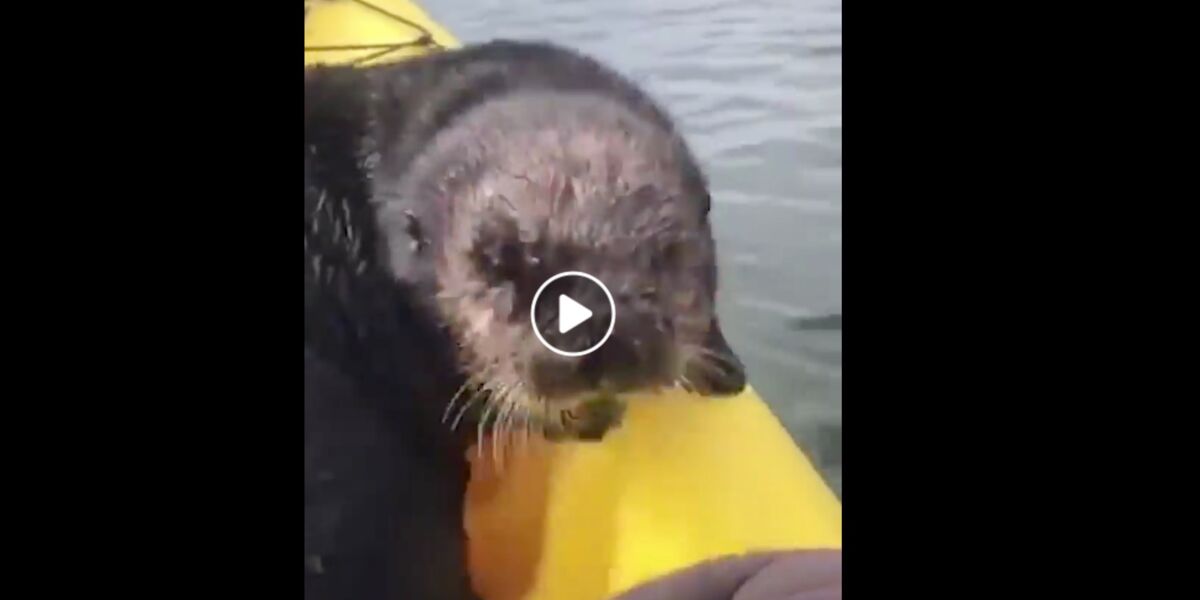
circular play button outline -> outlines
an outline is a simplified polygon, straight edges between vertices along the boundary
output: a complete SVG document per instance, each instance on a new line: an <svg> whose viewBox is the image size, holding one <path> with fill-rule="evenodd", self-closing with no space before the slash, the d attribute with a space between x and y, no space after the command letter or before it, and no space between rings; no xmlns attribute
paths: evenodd
<svg viewBox="0 0 1200 600"><path fill-rule="evenodd" d="M597 278L589 274L579 271L564 271L547 279L537 290L531 304L530 315L532 328L539 341L546 347L557 354L569 357L577 357L586 355L596 350L606 342L614 330L616 318L616 309L613 297L607 287ZM607 330L602 339L592 346L582 351L570 352L561 350L548 343L542 335L538 326L536 316L536 308L540 296L547 286L557 280L569 276L583 277L598 285L605 295L610 305L610 322Z"/></svg>

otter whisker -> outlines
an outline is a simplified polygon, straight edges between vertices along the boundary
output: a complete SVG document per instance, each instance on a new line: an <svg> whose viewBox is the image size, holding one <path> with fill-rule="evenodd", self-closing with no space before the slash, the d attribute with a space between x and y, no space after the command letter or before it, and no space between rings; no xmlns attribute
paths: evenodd
<svg viewBox="0 0 1200 600"><path fill-rule="evenodd" d="M532 413L527 408L522 411L523 418L523 429L521 451L523 455L526 451L527 453L529 439Z"/></svg>
<svg viewBox="0 0 1200 600"><path fill-rule="evenodd" d="M516 423L516 417L520 404L509 399L509 411L504 420L504 446L516 445L511 443L512 437L512 430ZM505 447L500 450L500 467L504 467L504 459L509 457L504 454Z"/></svg>
<svg viewBox="0 0 1200 600"><path fill-rule="evenodd" d="M529 419L528 398L524 397L524 393L522 389L525 385L518 381L511 389L507 399L510 403L512 408L508 416L508 423L506 437L511 436L515 427L515 420L518 414L524 417L525 425L525 432L523 446L528 444L528 425Z"/></svg>
<svg viewBox="0 0 1200 600"><path fill-rule="evenodd" d="M462 405L450 427L450 431L455 431L468 410L473 405L484 395L485 390L479 390L466 401Z"/></svg>
<svg viewBox="0 0 1200 600"><path fill-rule="evenodd" d="M513 401L513 409L510 415L509 431L509 435L514 438L517 430L517 420L519 417L527 420L528 411L526 405L526 399L522 396L516 396ZM522 387L518 384L517 388ZM515 440L513 444L515 447Z"/></svg>
<svg viewBox="0 0 1200 600"><path fill-rule="evenodd" d="M737 372L735 368L726 364L719 365L713 362L713 359L702 355L695 355L692 359L691 365L699 369L701 374L705 376L720 379L733 375Z"/></svg>
<svg viewBox="0 0 1200 600"><path fill-rule="evenodd" d="M506 426L506 420L511 413L515 405L511 400L511 396L512 388L509 388L501 400L503 405L500 410L494 424L492 432L492 452L493 464L500 468L502 464L500 457L502 454L503 445L507 434L505 430Z"/></svg>
<svg viewBox="0 0 1200 600"><path fill-rule="evenodd" d="M477 457L481 460L483 457L484 430L488 419L496 404L494 396L486 402L484 412L477 426Z"/></svg>
<svg viewBox="0 0 1200 600"><path fill-rule="evenodd" d="M684 389L690 393L694 393L696 391L696 387L694 383L685 375L680 375L680 381L682 382Z"/></svg>
<svg viewBox="0 0 1200 600"><path fill-rule="evenodd" d="M323 210L328 196L326 192L322 191L318 196L318 200L313 214L315 215L319 213Z"/></svg>
<svg viewBox="0 0 1200 600"><path fill-rule="evenodd" d="M738 371L738 363L736 359L726 354L720 353L698 346L690 346L686 349L691 355L691 363L704 369L705 374L719 377L729 375Z"/></svg>
<svg viewBox="0 0 1200 600"><path fill-rule="evenodd" d="M442 418L443 425L447 420L452 409L456 401L467 388L472 385L479 385L473 378L467 378L456 392L447 405Z"/></svg>
<svg viewBox="0 0 1200 600"><path fill-rule="evenodd" d="M707 376L714 376L718 377L724 375L723 368L713 363L711 359L702 355L695 355L692 359L691 364L701 369L702 373Z"/></svg>
<svg viewBox="0 0 1200 600"><path fill-rule="evenodd" d="M727 366L737 366L737 360L732 356L726 353L714 351L708 348L700 346L696 346L691 349L699 354L714 359Z"/></svg>
<svg viewBox="0 0 1200 600"><path fill-rule="evenodd" d="M490 390L487 384L493 367L489 366L481 369L474 375L468 378L468 382L465 382L466 389L474 388L469 399L465 400L450 427L450 431L454 431L470 407L482 397L487 395ZM447 407L447 415L451 407Z"/></svg>

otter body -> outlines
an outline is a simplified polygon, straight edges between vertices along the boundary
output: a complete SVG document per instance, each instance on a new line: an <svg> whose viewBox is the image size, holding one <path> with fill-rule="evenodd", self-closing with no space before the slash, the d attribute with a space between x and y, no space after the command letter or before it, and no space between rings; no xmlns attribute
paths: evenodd
<svg viewBox="0 0 1200 600"><path fill-rule="evenodd" d="M362 163L364 143L372 138L368 107L370 91L363 73L343 69L305 75L305 600L376 600L410 598L474 599L466 573L462 513L468 471L462 459L465 445L440 424L437 403L461 383L447 339L430 314L424 313L408 287L394 281L373 258L377 236L368 199L370 173Z"/></svg>
<svg viewBox="0 0 1200 600"><path fill-rule="evenodd" d="M521 428L554 437L597 438L620 421L619 400L625 393L681 386L706 395L734 394L745 386L742 365L726 344L715 316L716 269L706 181L665 112L630 82L585 56L544 43L495 42L389 65L360 69L329 67L305 71L306 598L371 600L377 598L471 598L462 525L469 435L453 434L445 416L454 413L501 431ZM552 354L537 342L529 320L531 297L544 279L564 270L583 270L605 281L616 299L618 317L611 339L593 354L575 359Z"/></svg>

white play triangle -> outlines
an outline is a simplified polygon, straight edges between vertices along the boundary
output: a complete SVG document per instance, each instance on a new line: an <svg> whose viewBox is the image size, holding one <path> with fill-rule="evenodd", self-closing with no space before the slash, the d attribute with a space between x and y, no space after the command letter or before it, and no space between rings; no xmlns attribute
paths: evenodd
<svg viewBox="0 0 1200 600"><path fill-rule="evenodd" d="M558 312L559 316L558 327L559 333L565 333L569 331L593 316L593 312L584 306L565 295L560 294L558 298Z"/></svg>

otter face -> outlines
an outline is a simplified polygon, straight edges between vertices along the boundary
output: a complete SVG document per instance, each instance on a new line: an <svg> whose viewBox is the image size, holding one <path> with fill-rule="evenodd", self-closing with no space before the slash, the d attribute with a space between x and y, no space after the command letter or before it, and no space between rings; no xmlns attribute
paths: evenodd
<svg viewBox="0 0 1200 600"><path fill-rule="evenodd" d="M440 206L429 248L434 267L438 308L458 343L461 359L475 393L486 394L495 420L540 428L549 437L598 438L619 420L625 394L679 386L707 396L738 393L745 385L744 368L723 337L715 312L716 260L708 216L710 201L705 185L682 142L609 102L559 97L498 104L460 125L471 139L469 167L444 174L432 188L441 192L426 200ZM560 356L546 348L535 336L530 319L532 301L542 282L563 271L583 271L601 280L612 294L617 314L610 338L593 353L577 357ZM603 335L609 315L598 314L571 332L581 350ZM555 292L581 299L599 290L567 278ZM548 330L558 315L548 314L537 325Z"/></svg>

